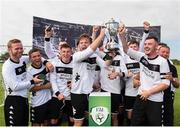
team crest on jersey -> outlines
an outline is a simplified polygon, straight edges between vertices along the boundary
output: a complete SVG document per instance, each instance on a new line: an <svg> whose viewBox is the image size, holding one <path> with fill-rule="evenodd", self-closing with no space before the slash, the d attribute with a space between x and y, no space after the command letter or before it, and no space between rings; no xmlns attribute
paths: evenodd
<svg viewBox="0 0 180 127"><path fill-rule="evenodd" d="M98 106L91 109L91 116L93 120L96 124L101 125L108 119L109 113L108 108L100 106Z"/></svg>
<svg viewBox="0 0 180 127"><path fill-rule="evenodd" d="M75 82L79 81L80 79L80 75L77 73L76 72Z"/></svg>
<svg viewBox="0 0 180 127"><path fill-rule="evenodd" d="M20 72L23 70L20 68L17 70Z"/></svg>

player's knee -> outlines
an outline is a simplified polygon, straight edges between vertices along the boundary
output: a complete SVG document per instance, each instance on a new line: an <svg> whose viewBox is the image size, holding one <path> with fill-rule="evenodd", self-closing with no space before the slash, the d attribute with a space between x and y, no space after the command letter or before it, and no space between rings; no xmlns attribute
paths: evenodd
<svg viewBox="0 0 180 127"><path fill-rule="evenodd" d="M56 125L58 123L58 119L51 119L51 125Z"/></svg>
<svg viewBox="0 0 180 127"><path fill-rule="evenodd" d="M112 113L111 115L113 120L118 119L118 113Z"/></svg>

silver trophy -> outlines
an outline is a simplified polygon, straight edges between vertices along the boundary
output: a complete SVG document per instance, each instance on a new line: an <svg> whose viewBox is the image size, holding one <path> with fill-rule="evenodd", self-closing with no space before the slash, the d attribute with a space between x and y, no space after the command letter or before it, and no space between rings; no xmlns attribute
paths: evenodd
<svg viewBox="0 0 180 127"><path fill-rule="evenodd" d="M110 36L108 37L108 41L105 47L107 50L114 50L119 49L118 43L116 39L116 38L118 31L119 23L117 22L112 18L106 23L105 24L105 25L107 29Z"/></svg>

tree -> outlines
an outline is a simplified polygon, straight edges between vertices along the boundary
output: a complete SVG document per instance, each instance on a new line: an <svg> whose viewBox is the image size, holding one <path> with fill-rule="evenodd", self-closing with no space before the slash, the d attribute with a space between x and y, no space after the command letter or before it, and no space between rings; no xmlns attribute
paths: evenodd
<svg viewBox="0 0 180 127"><path fill-rule="evenodd" d="M9 57L9 53L7 52L4 53L0 55L0 60L3 61L7 60Z"/></svg>
<svg viewBox="0 0 180 127"><path fill-rule="evenodd" d="M172 59L173 64L176 65L180 65L180 61L176 59Z"/></svg>

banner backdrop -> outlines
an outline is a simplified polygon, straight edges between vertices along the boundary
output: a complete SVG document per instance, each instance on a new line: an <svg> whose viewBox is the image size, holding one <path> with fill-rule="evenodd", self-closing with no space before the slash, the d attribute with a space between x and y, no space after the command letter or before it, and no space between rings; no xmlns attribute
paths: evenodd
<svg viewBox="0 0 180 127"><path fill-rule="evenodd" d="M61 41L66 41L73 47L75 47L78 38L81 34L86 33L90 35L91 35L92 31L92 25L78 24L73 23L61 22L43 18L37 17L33 17L33 47L40 49L44 57L47 58L44 51L44 31L46 27L47 26L52 25L53 29L54 29L53 44L56 50L58 47L58 43ZM126 34L127 41L132 40L140 41L143 33L143 27L127 27L127 36ZM160 42L160 31L161 27L159 26L152 26L150 30L150 34L156 35L156 36ZM108 22L108 19L107 20Z"/></svg>

